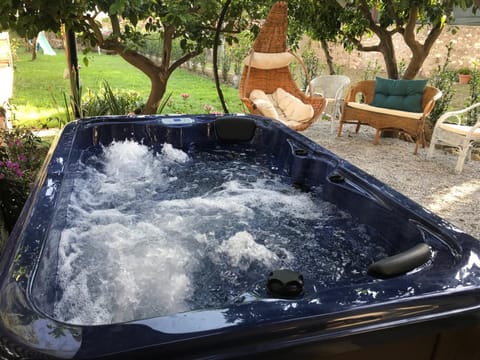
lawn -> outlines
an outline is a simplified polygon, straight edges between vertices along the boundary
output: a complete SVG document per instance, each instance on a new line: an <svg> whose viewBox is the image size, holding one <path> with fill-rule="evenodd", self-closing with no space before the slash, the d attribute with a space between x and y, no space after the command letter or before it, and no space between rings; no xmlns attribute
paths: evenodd
<svg viewBox="0 0 480 360"><path fill-rule="evenodd" d="M66 66L66 60L63 50L57 50L57 56L48 56L40 53L35 61L31 61L31 54L19 48L18 58L15 63L14 88L12 103L15 107L14 114L14 125L21 125L39 127L45 126L52 127L58 126L58 119L66 119L64 95L69 93L69 81L63 77ZM118 89L138 92L143 99L147 98L150 88L150 82L145 75L118 56L93 53L88 55L89 65L81 65L80 74L82 93L86 94L90 88L93 92L98 92L104 79L113 89ZM163 113L204 113L210 111L223 111L221 106L213 79L209 77L197 74L182 68L175 71L168 82L167 95L171 93L170 99ZM230 86L223 84L222 89L230 111L234 113L243 111L238 94L238 90ZM457 92L452 100L451 108L461 108L468 97L468 85L454 84ZM344 70L344 74L352 78L352 82L360 80L363 72Z"/></svg>
<svg viewBox="0 0 480 360"><path fill-rule="evenodd" d="M40 53L35 61L31 61L31 54L18 49L18 59L15 63L14 86L13 97L10 102L15 106L14 115L14 125L20 125L40 127L48 123L49 128L59 123L51 119L60 118L65 118L64 99L64 94L69 94L69 81L63 77L66 66L66 59L63 50L56 50L57 56L48 56ZM98 92L103 81L107 81L112 88L138 92L142 98L146 99L150 89L150 83L147 77L134 67L125 62L119 55L89 54L88 59L88 66L82 64L79 72L81 85L83 94L87 93L88 89ZM223 111L221 106L213 79L193 73L182 68L175 71L170 78L167 89L167 94L172 94L164 113L206 113L205 106L212 111ZM230 112L241 112L242 108L237 89L223 84L222 89ZM185 93L190 96L182 97Z"/></svg>

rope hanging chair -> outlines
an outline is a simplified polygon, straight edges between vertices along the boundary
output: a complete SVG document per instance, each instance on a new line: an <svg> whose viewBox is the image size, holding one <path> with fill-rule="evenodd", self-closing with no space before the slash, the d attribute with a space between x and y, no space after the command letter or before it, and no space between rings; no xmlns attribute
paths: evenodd
<svg viewBox="0 0 480 360"><path fill-rule="evenodd" d="M277 2L272 7L258 35L253 44L252 50L244 61L244 67L239 86L239 94L242 101L250 113L275 117L291 128L298 131L304 130L316 121L326 106L326 100L321 96L313 96L313 89L307 95L299 89L289 69L290 60L296 59L303 69L309 84L310 80L302 59L286 48L288 20L288 10L286 2ZM288 113L293 109L287 108L287 111L280 111L278 117L265 114L252 100L252 91L261 90L270 97L279 89L283 89L288 95L296 98L293 102L301 102L301 105L309 105L314 110L307 113L311 116L299 121L294 120Z"/></svg>

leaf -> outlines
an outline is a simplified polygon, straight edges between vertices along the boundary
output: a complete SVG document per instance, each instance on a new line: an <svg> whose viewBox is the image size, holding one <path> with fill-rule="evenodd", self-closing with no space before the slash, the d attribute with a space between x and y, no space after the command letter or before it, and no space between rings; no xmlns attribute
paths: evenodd
<svg viewBox="0 0 480 360"><path fill-rule="evenodd" d="M441 17L440 24L441 28L443 28L445 26L447 18L446 15L444 15Z"/></svg>

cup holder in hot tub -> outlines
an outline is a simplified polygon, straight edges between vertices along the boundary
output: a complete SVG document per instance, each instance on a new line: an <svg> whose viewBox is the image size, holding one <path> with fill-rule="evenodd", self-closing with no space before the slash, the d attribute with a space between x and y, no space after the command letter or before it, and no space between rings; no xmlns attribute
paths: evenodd
<svg viewBox="0 0 480 360"><path fill-rule="evenodd" d="M282 298L295 298L303 293L304 285L304 280L303 275L295 271L287 269L280 269L278 270L272 271L269 275L267 283L267 287L270 293L275 296Z"/></svg>

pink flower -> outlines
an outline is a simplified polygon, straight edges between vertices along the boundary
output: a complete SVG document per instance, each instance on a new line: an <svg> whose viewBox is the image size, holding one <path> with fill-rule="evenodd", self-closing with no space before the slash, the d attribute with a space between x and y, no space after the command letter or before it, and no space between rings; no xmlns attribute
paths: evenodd
<svg viewBox="0 0 480 360"><path fill-rule="evenodd" d="M190 97L190 94L186 93L183 93L182 92L181 97L186 100L187 99Z"/></svg>
<svg viewBox="0 0 480 360"><path fill-rule="evenodd" d="M22 141L20 140L22 139L17 139L15 143L16 143L17 146L22 147L23 145Z"/></svg>
<svg viewBox="0 0 480 360"><path fill-rule="evenodd" d="M15 173L17 177L21 177L23 174L22 170L18 169L17 170L16 168Z"/></svg>
<svg viewBox="0 0 480 360"><path fill-rule="evenodd" d="M204 110L209 113L214 110L214 107L211 105L207 104L205 105L204 106Z"/></svg>
<svg viewBox="0 0 480 360"><path fill-rule="evenodd" d="M20 168L20 164L16 162L13 162L9 160L8 159L5 163L5 166L9 169L14 169L12 170L18 169Z"/></svg>
<svg viewBox="0 0 480 360"><path fill-rule="evenodd" d="M0 173L0 180L4 179L5 178L5 174L4 173Z"/></svg>
<svg viewBox="0 0 480 360"><path fill-rule="evenodd" d="M27 159L26 155L23 154L19 156L19 160L22 161L26 161Z"/></svg>

